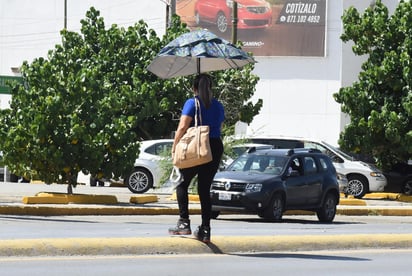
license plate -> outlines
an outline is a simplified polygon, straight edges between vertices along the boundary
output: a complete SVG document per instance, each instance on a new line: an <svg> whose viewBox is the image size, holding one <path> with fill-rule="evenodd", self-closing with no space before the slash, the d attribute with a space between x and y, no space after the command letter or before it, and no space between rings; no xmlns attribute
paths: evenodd
<svg viewBox="0 0 412 276"><path fill-rule="evenodd" d="M218 198L218 199L223 201L227 201L231 200L231 195L230 193L220 192Z"/></svg>

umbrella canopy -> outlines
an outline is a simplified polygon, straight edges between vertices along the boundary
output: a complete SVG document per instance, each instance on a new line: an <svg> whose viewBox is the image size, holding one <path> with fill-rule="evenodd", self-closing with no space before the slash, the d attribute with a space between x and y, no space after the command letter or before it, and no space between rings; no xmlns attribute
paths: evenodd
<svg viewBox="0 0 412 276"><path fill-rule="evenodd" d="M164 47L150 64L147 69L159 77L164 79L201 73L242 67L247 64L255 61L251 56L239 48L225 40L206 30L198 30L183 34Z"/></svg>

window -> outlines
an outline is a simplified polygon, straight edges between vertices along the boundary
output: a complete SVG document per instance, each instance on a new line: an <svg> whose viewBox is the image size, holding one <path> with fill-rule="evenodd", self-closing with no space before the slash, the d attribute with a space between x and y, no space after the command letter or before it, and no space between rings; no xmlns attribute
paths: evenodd
<svg viewBox="0 0 412 276"><path fill-rule="evenodd" d="M324 159L326 158L321 157L320 159L319 157L320 167L321 165L320 170L323 171L327 171L328 169L328 162Z"/></svg>
<svg viewBox="0 0 412 276"><path fill-rule="evenodd" d="M313 157L305 157L304 160L305 167L304 168L305 174L312 174L317 172L317 169L315 161Z"/></svg>
<svg viewBox="0 0 412 276"><path fill-rule="evenodd" d="M145 151L147 153L155 155L162 155L166 154L171 151L172 145L172 143L158 143L160 144L155 144L147 148Z"/></svg>

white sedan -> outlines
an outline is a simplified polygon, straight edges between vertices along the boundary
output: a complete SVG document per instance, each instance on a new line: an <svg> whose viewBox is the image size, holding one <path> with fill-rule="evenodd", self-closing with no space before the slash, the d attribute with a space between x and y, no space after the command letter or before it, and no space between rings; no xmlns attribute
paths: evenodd
<svg viewBox="0 0 412 276"><path fill-rule="evenodd" d="M160 165L160 161L165 158L165 154L170 153L173 142L173 139L160 139L156 140L150 140L142 141L140 145L140 153L135 162L133 171L128 174L124 179L124 183L132 193L145 193L151 188L155 188L160 186L160 180L163 174L163 171Z"/></svg>

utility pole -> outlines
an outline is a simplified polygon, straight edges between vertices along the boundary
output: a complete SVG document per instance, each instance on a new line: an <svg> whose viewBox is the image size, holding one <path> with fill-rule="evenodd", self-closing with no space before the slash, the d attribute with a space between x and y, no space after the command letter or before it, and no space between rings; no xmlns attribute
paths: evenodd
<svg viewBox="0 0 412 276"><path fill-rule="evenodd" d="M170 8L171 16L175 15L176 13L176 0L171 0L170 3Z"/></svg>
<svg viewBox="0 0 412 276"><path fill-rule="evenodd" d="M236 45L237 41L237 32L238 14L238 5L237 1L233 1L232 18L232 43Z"/></svg>
<svg viewBox="0 0 412 276"><path fill-rule="evenodd" d="M67 0L64 0L64 28L66 31L67 27Z"/></svg>
<svg viewBox="0 0 412 276"><path fill-rule="evenodd" d="M176 14L176 0L167 0L166 2L165 0L166 6L166 30L170 27L171 23L171 17Z"/></svg>
<svg viewBox="0 0 412 276"><path fill-rule="evenodd" d="M169 26L170 18L170 1L166 1L168 2L165 2L166 6L166 15L165 26L165 30L167 30Z"/></svg>

